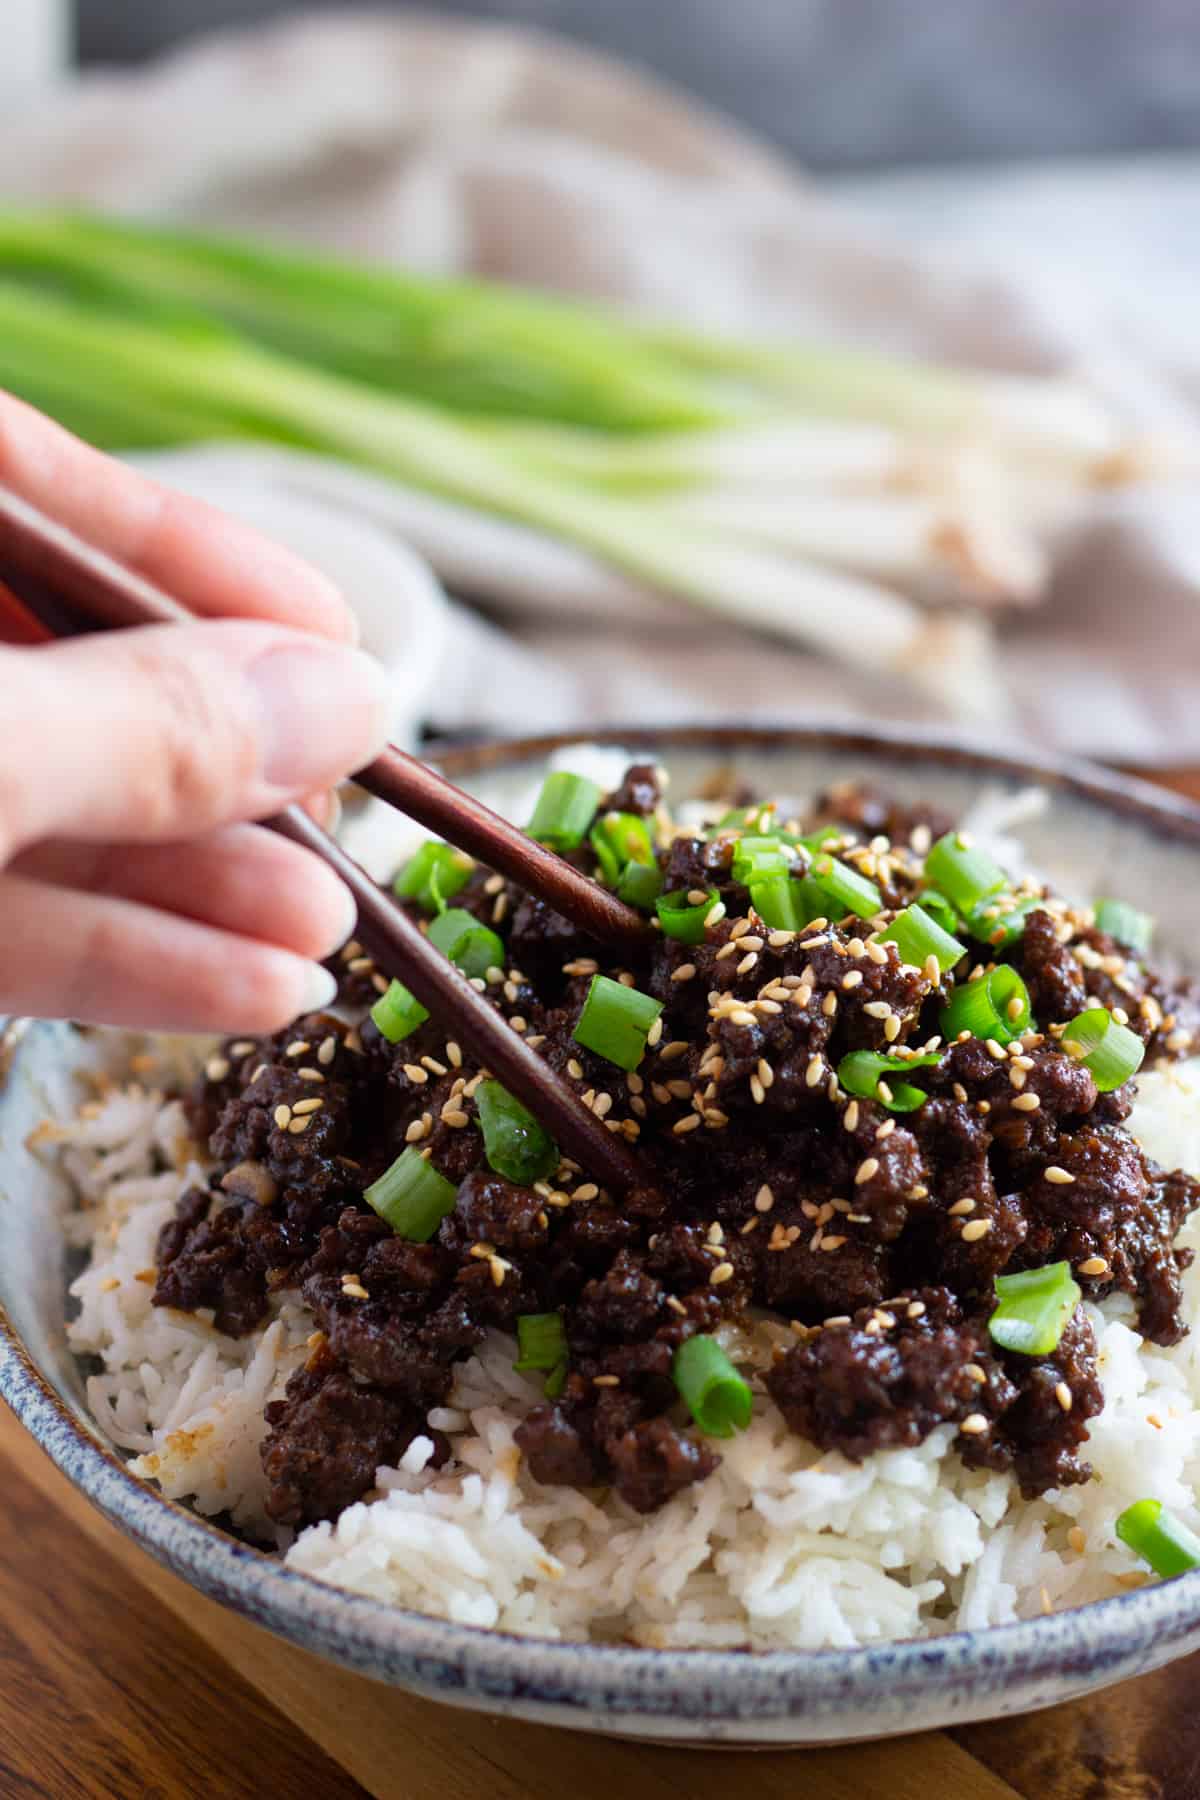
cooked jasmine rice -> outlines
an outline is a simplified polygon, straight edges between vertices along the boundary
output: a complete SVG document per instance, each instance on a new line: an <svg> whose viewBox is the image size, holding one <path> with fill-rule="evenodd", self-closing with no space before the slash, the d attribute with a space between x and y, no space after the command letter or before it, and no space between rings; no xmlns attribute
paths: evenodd
<svg viewBox="0 0 1200 1800"><path fill-rule="evenodd" d="M418 1436L396 1467L379 1470L375 1495L292 1539L267 1521L259 1453L265 1407L305 1358L314 1318L295 1298L276 1298L268 1325L241 1340L219 1335L205 1317L152 1306L155 1241L182 1191L203 1173L187 1143L182 1108L139 1084L117 1089L42 1134L57 1141L81 1199L69 1230L91 1261L73 1286L72 1347L100 1365L87 1378L87 1399L102 1429L162 1491L277 1547L290 1566L335 1585L455 1621L554 1638L624 1640L647 1646L833 1647L992 1625L1112 1595L1147 1578L1113 1532L1118 1513L1150 1493L1200 1530L1200 1332L1167 1350L1142 1342L1128 1298L1086 1307L1096 1331L1105 1404L1085 1446L1095 1479L1028 1503L1010 1473L970 1472L949 1448L955 1428L941 1425L918 1448L877 1452L861 1465L816 1450L789 1430L765 1393L757 1392L751 1428L721 1445L721 1468L643 1517L609 1492L538 1486L526 1473L512 1433L540 1396L537 1380L513 1372L514 1343L495 1332L460 1369L450 1404L429 1414L429 1426L450 1438L454 1460L434 1472L432 1439ZM1143 1074L1129 1129L1164 1166L1200 1170L1200 1059ZM737 1352L766 1366L783 1328L767 1324ZM1187 1317L1200 1320L1200 1265L1184 1276ZM1200 1246L1200 1214L1183 1228L1178 1242Z"/></svg>

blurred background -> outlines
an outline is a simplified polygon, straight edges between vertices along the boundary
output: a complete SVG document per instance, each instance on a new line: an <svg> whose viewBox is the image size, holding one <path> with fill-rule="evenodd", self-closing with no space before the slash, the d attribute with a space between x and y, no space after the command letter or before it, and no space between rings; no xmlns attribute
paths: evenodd
<svg viewBox="0 0 1200 1800"><path fill-rule="evenodd" d="M443 4L301 7L279 0L7 0L0 102L0 379L92 438L289 535L351 588L374 642L394 661L411 735L689 717L862 715L970 729L1149 765L1200 760L1200 596L1197 299L1200 259L1200 18L1180 0L740 0L443 0Z"/></svg>

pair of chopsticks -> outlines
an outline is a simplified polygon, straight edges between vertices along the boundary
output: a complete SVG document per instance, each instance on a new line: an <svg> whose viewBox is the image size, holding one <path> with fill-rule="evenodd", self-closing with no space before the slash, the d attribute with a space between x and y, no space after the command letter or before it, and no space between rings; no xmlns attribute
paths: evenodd
<svg viewBox="0 0 1200 1800"><path fill-rule="evenodd" d="M349 887L359 910L355 934L384 973L398 978L543 1125L581 1168L621 1193L639 1181L638 1165L619 1136L613 1134L428 940L391 897L299 807L291 806L264 824L320 856ZM182 621L190 615L169 595L71 533L0 483L0 641L30 645L78 632ZM354 779L364 788L539 897L594 938L625 950L647 941L648 926L638 913L507 821L401 750L390 746Z"/></svg>

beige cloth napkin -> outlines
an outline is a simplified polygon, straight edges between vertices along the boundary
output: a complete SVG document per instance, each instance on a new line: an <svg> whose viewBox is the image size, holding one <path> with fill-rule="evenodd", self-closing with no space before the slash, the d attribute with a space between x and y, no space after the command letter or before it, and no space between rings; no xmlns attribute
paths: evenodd
<svg viewBox="0 0 1200 1800"><path fill-rule="evenodd" d="M209 39L141 72L92 74L0 125L0 188L9 198L66 199L302 238L350 253L440 271L464 270L592 294L718 327L833 337L1014 370L1079 369L1133 417L1193 425L1189 395L1200 392L1200 369L1164 363L1143 330L1135 347L1095 295L1038 280L1036 256L1014 241L1011 271L980 270L856 222L784 160L703 109L611 62L521 30L425 17L340 14ZM894 718L934 714L900 687L831 666L646 593L581 553L344 469L265 454L272 480L381 520L426 556L447 583L490 615L458 609L443 672L431 687L430 722L443 729L744 715L788 719L854 711ZM1005 631L987 683L1009 696L1005 727L1057 747L1146 762L1200 757L1200 559L1194 490L1103 496L1058 548L1050 603Z"/></svg>

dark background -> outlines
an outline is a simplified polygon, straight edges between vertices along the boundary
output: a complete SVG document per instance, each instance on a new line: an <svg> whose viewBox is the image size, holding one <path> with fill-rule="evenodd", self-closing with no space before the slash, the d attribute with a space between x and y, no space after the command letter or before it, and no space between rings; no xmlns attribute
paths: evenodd
<svg viewBox="0 0 1200 1800"><path fill-rule="evenodd" d="M1200 144L1200 7L1192 0L432 0L421 10L517 21L555 31L630 59L718 105L819 168L857 168L889 163L1174 147ZM77 0L80 53L85 61L141 59L202 30L304 10L291 0Z"/></svg>

